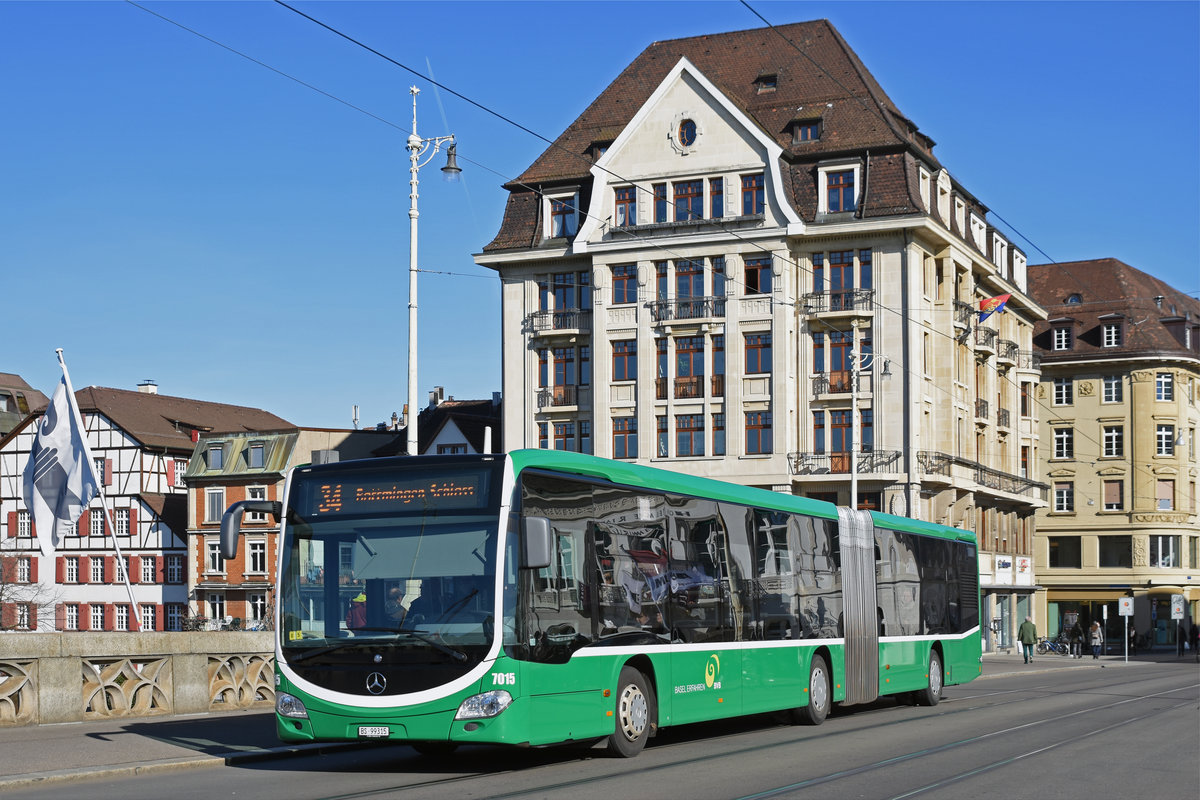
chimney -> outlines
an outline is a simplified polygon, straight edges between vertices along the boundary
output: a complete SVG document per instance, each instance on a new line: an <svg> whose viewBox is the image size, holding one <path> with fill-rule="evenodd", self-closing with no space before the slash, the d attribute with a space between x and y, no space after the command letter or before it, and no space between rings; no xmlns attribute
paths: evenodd
<svg viewBox="0 0 1200 800"><path fill-rule="evenodd" d="M444 396L444 387L440 386L435 386L433 391L429 393L429 408L434 408L442 403Z"/></svg>
<svg viewBox="0 0 1200 800"><path fill-rule="evenodd" d="M311 453L311 463L317 465L335 463L339 462L339 453L335 450L313 450Z"/></svg>
<svg viewBox="0 0 1200 800"><path fill-rule="evenodd" d="M140 393L154 394L158 393L157 383L152 379L146 379L138 384L137 389Z"/></svg>

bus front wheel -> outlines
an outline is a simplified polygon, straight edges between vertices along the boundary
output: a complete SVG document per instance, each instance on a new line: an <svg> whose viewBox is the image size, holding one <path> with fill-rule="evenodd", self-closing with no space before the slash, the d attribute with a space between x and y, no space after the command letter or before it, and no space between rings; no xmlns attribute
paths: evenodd
<svg viewBox="0 0 1200 800"><path fill-rule="evenodd" d="M807 705L792 710L793 719L797 722L810 725L820 725L825 719L830 711L831 703L830 675L828 666L823 656L814 656L810 666L809 689L809 701Z"/></svg>
<svg viewBox="0 0 1200 800"><path fill-rule="evenodd" d="M638 755L645 746L654 722L655 706L653 693L645 676L634 667L626 666L621 669L615 703L616 728L608 741L608 752L620 757L629 758Z"/></svg>
<svg viewBox="0 0 1200 800"><path fill-rule="evenodd" d="M926 688L916 692L916 697L918 704L926 706L936 706L940 700L943 683L943 674L941 658L937 651L931 651L930 656L928 683Z"/></svg>

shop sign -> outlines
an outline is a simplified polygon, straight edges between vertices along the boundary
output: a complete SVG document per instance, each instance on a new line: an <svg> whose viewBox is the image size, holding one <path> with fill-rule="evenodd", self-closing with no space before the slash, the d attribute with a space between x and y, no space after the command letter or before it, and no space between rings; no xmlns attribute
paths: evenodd
<svg viewBox="0 0 1200 800"><path fill-rule="evenodd" d="M1012 557L1003 555L995 555L994 583L997 585L1013 585L1013 561Z"/></svg>
<svg viewBox="0 0 1200 800"><path fill-rule="evenodd" d="M1032 558L1027 556L1017 556L1015 559L1016 577L1015 581L1016 585L1027 586L1033 585L1033 577Z"/></svg>

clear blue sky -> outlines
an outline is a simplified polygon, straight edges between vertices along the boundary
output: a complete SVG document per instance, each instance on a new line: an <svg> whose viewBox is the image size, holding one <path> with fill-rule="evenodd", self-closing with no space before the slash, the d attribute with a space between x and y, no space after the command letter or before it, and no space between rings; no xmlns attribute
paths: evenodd
<svg viewBox="0 0 1200 800"><path fill-rule="evenodd" d="M539 156L547 144L272 2L148 2L142 7L116 2L0 2L0 320L0 371L17 373L49 395L59 375L53 349L63 346L74 384L132 388L149 377L167 394L260 407L304 426L349 427L354 403L365 428L400 410L407 394L408 137L411 84L420 86L420 135L457 134L464 181L457 185L440 182L440 159L421 170L420 267L445 273L420 275L420 398L437 384L459 399L487 398L500 388L499 281L471 260L498 231L506 195L500 187ZM774 25L828 17L906 115L938 143L935 152L956 178L1023 236L1010 233L1034 264L1114 256L1193 294L1200 291L1200 4L1193 2L836 2L758 2L750 4ZM763 26L741 2L298 2L295 7L549 139L555 138L651 41Z"/></svg>

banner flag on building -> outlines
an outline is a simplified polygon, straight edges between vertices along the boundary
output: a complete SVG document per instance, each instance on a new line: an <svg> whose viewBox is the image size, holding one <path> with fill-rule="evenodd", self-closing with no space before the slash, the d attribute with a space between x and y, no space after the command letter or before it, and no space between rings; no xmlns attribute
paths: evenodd
<svg viewBox="0 0 1200 800"><path fill-rule="evenodd" d="M60 350L59 357L63 370L63 376L44 415L37 423L37 431L24 474L24 495L43 554L51 556L88 504L100 491L89 449L83 435L82 423Z"/></svg>
<svg viewBox="0 0 1200 800"><path fill-rule="evenodd" d="M991 315L1002 312L1011 295L1010 293L980 300L979 323L981 323Z"/></svg>

